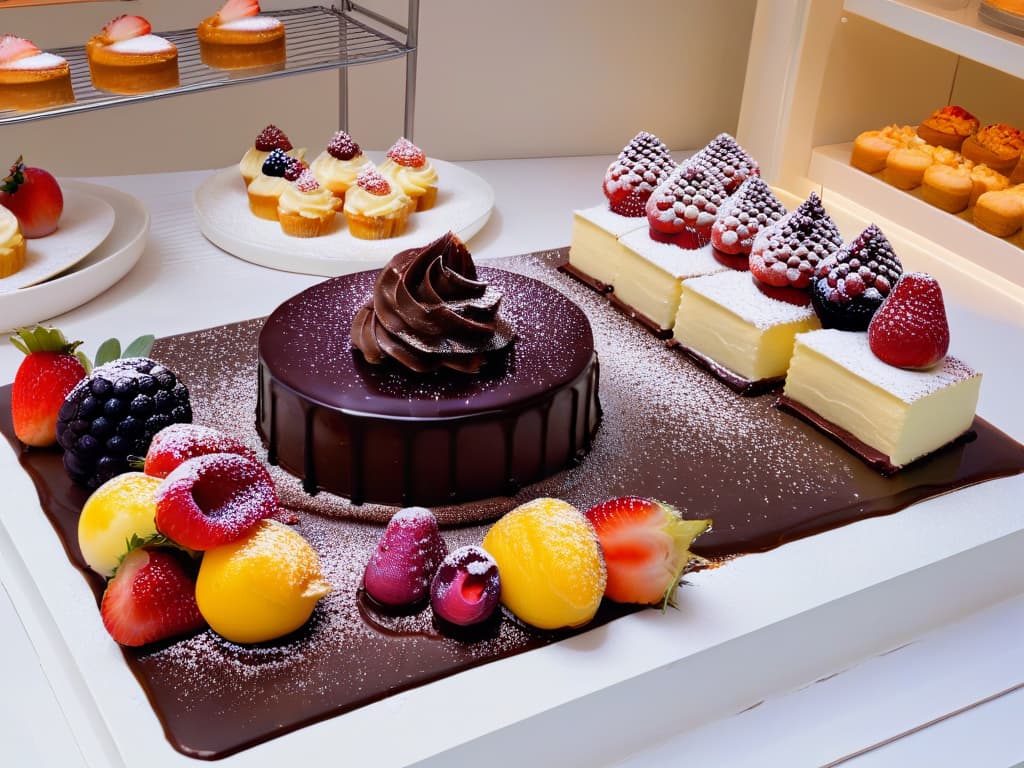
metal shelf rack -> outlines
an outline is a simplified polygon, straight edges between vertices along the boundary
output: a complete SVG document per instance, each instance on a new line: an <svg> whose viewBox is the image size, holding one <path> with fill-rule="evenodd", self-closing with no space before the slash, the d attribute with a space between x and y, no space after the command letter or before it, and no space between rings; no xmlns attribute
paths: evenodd
<svg viewBox="0 0 1024 768"><path fill-rule="evenodd" d="M348 129L348 106L347 67L406 56L405 135L412 138L416 74L416 48L419 0L409 0L408 24L404 25L348 0L339 0L333 7L315 6L271 12L285 24L287 56L285 63L274 67L222 70L207 66L201 61L195 29L157 33L177 45L180 85L176 88L140 94L120 95L96 89L92 85L84 45L56 49L51 52L68 59L76 101L46 109L23 112L8 110L0 111L0 126L82 112L291 75L333 69L341 69L340 122L342 129ZM397 35L382 31L382 26Z"/></svg>

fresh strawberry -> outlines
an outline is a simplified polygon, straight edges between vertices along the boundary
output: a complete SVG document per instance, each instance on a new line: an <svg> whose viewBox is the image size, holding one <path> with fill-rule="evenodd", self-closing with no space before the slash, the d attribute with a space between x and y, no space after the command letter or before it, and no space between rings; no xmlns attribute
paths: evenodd
<svg viewBox="0 0 1024 768"><path fill-rule="evenodd" d="M258 134L253 144L257 150L264 152L269 152L274 149L280 149L286 152L292 150L293 146L290 140L284 132L273 124L269 124Z"/></svg>
<svg viewBox="0 0 1024 768"><path fill-rule="evenodd" d="M150 22L141 16L133 15L120 15L107 23L103 29L103 34L109 42L116 42L136 38L149 34L152 30Z"/></svg>
<svg viewBox="0 0 1024 768"><path fill-rule="evenodd" d="M227 453L240 455L255 460L253 451L234 438L209 427L190 423L181 423L168 426L158 432L153 438L146 455L143 471L153 477L165 478L175 469L187 460L197 456L218 453Z"/></svg>
<svg viewBox="0 0 1024 768"><path fill-rule="evenodd" d="M692 541L711 526L711 520L684 520L676 509L664 503L639 497L624 497L601 503L584 513L597 532L607 567L607 582L605 596L618 602L657 605L670 605L685 566L695 557L689 550Z"/></svg>
<svg viewBox="0 0 1024 768"><path fill-rule="evenodd" d="M106 588L101 601L100 610L104 626L117 643L128 646L139 646L199 630L206 625L196 603L194 582L176 556L163 549L133 549L124 559Z"/></svg>
<svg viewBox="0 0 1024 768"><path fill-rule="evenodd" d="M0 204L6 207L17 217L22 235L26 238L36 238L48 235L56 230L63 208L63 197L61 189L55 178L48 171L38 168L25 166L20 155L17 160L11 167L8 175L0 183Z"/></svg>
<svg viewBox="0 0 1024 768"><path fill-rule="evenodd" d="M405 508L395 514L388 524L365 570L363 584L368 595L382 605L399 608L412 606L423 601L428 596L432 579L437 569L448 553L446 544L440 535L436 518L429 510L421 507Z"/></svg>
<svg viewBox="0 0 1024 768"><path fill-rule="evenodd" d="M393 144L386 154L386 157L401 166L418 168L424 165L426 161L424 152L418 147L404 137L401 137Z"/></svg>
<svg viewBox="0 0 1024 768"><path fill-rule="evenodd" d="M645 215L644 207L651 194L668 176L675 169L676 164L669 150L657 136L643 131L636 135L607 169L602 188L609 201L609 209L622 216L637 217Z"/></svg>
<svg viewBox="0 0 1024 768"><path fill-rule="evenodd" d="M9 34L0 36L0 64L12 62L22 58L39 54L40 50L35 44L26 39Z"/></svg>
<svg viewBox="0 0 1024 768"><path fill-rule="evenodd" d="M228 0L217 14L219 21L223 23L254 16L260 13L260 5L258 0Z"/></svg>
<svg viewBox="0 0 1024 768"><path fill-rule="evenodd" d="M251 459L237 454L215 453L195 457L185 461L164 478L156 493L156 525L159 532L178 544L191 549L203 551L238 540L245 535L262 519L274 516L278 508L278 499L274 485L266 469Z"/></svg>
<svg viewBox="0 0 1024 768"><path fill-rule="evenodd" d="M929 274L910 272L902 275L889 295L874 314L868 327L868 339L871 350L881 361L896 367L918 369L930 368L944 359L948 350L950 335L941 289L936 279Z"/></svg>
<svg viewBox="0 0 1024 768"><path fill-rule="evenodd" d="M357 175L356 180L357 185L372 194L382 196L390 194L391 190L390 182L375 168L370 164L366 169L362 171Z"/></svg>
<svg viewBox="0 0 1024 768"><path fill-rule="evenodd" d="M62 332L56 329L38 326L34 329L22 328L11 338L11 342L27 355L16 372L11 394L13 427L18 439L27 445L35 447L46 447L56 443L56 425L59 411L67 395L87 373L90 361L77 349L81 341L68 342Z"/></svg>

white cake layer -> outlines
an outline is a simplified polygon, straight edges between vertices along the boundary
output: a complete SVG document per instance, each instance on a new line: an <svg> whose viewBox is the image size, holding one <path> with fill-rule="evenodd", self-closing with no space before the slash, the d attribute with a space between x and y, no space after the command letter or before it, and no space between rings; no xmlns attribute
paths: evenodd
<svg viewBox="0 0 1024 768"><path fill-rule="evenodd" d="M797 336L794 353L785 386L785 394L888 457L891 465L902 466L947 444L969 429L973 420L980 391L981 375L955 358L948 357L936 367L926 371L906 370L886 365L871 352L866 334L829 330L819 330Z"/></svg>
<svg viewBox="0 0 1024 768"><path fill-rule="evenodd" d="M620 266L614 278L615 296L647 317L663 329L673 328L678 307L682 280L697 276L717 273L728 269L713 257L710 245L695 249L686 249L651 239L647 227L623 235L619 241L623 248L620 258Z"/></svg>
<svg viewBox="0 0 1024 768"><path fill-rule="evenodd" d="M786 376L796 334L818 328L819 322L811 307L800 307L768 297L759 290L748 272L729 271L684 281L674 328L674 338L683 345L705 356L750 382Z"/></svg>
<svg viewBox="0 0 1024 768"><path fill-rule="evenodd" d="M621 216L610 211L605 204L574 212L572 237L569 254L569 263L588 276L607 285L613 285L624 251L619 241L619 236L634 229L647 229L647 219L642 217L634 218Z"/></svg>

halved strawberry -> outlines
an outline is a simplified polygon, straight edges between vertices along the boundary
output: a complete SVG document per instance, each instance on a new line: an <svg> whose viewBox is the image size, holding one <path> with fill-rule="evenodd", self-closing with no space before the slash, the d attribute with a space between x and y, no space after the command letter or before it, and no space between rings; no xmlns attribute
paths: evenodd
<svg viewBox="0 0 1024 768"><path fill-rule="evenodd" d="M78 382L86 376L89 360L77 349L81 341L69 342L60 330L38 326L33 329L21 328L11 338L11 342L27 355L17 370L11 392L12 421L16 437L28 446L45 447L56 443L56 425L59 411L66 397Z"/></svg>
<svg viewBox="0 0 1024 768"><path fill-rule="evenodd" d="M6 63L15 61L30 56L36 55L40 53L40 49L32 42L24 38L9 34L0 36L0 63Z"/></svg>
<svg viewBox="0 0 1024 768"><path fill-rule="evenodd" d="M101 601L100 611L104 626L116 642L122 645L139 646L199 630L206 625L196 603L194 582L176 556L163 549L133 549L124 559L106 588Z"/></svg>
<svg viewBox="0 0 1024 768"><path fill-rule="evenodd" d="M711 526L711 520L684 520L675 508L658 501L632 496L610 500L591 508L585 514L596 530L607 566L607 582L605 597L619 602L666 606L671 603L684 568L695 557L689 550L692 541Z"/></svg>
<svg viewBox="0 0 1024 768"><path fill-rule="evenodd" d="M184 462L197 456L218 453L236 454L255 460L253 451L234 438L212 428L192 423L178 423L166 427L155 434L145 457L144 470L145 474L163 479Z"/></svg>
<svg viewBox="0 0 1024 768"><path fill-rule="evenodd" d="M149 34L152 29L150 22L141 16L133 15L122 15L113 19L104 26L103 31L104 36L111 42L117 42L143 36Z"/></svg>
<svg viewBox="0 0 1024 768"><path fill-rule="evenodd" d="M217 15L220 22L224 23L248 17L254 16L260 13L260 6L258 0L228 0L220 10Z"/></svg>
<svg viewBox="0 0 1024 768"><path fill-rule="evenodd" d="M918 369L930 368L942 360L948 351L950 335L941 289L936 279L930 274L911 272L902 275L889 295L874 314L868 327L868 338L870 349L881 361L896 367Z"/></svg>

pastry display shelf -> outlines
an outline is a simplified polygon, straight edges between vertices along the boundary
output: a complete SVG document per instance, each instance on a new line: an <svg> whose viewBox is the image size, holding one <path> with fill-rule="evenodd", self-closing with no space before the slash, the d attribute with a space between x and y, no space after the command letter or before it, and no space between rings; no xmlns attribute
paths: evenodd
<svg viewBox="0 0 1024 768"><path fill-rule="evenodd" d="M195 28L158 33L178 46L180 83L177 88L132 95L119 95L96 89L92 84L84 46L55 49L51 52L68 59L76 101L48 109L24 112L8 110L0 111L0 126L53 117L284 76L345 67L407 56L406 119L406 134L411 136L412 90L415 80L415 25L418 0L410 0L410 24L407 28L346 0L336 8L313 6L272 12L286 25L287 60L283 65L232 70L217 69L202 63ZM386 26L407 37L404 43L378 30L375 26Z"/></svg>
<svg viewBox="0 0 1024 768"><path fill-rule="evenodd" d="M964 8L944 9L939 3L922 0L844 0L844 10L928 43L950 51L1019 78L1024 78L1024 46L1020 37L986 23L978 17L979 0L972 0Z"/></svg>
<svg viewBox="0 0 1024 768"><path fill-rule="evenodd" d="M929 240L954 253L963 255L975 264L1019 285L1024 285L1024 249L1020 244L1019 234L1009 238L998 238L974 226L969 213L954 215L933 206L921 199L920 190L904 191L886 183L881 179L852 167L849 163L852 142L816 147L812 153L808 175L821 185L826 199L832 191L900 225L925 236Z"/></svg>

